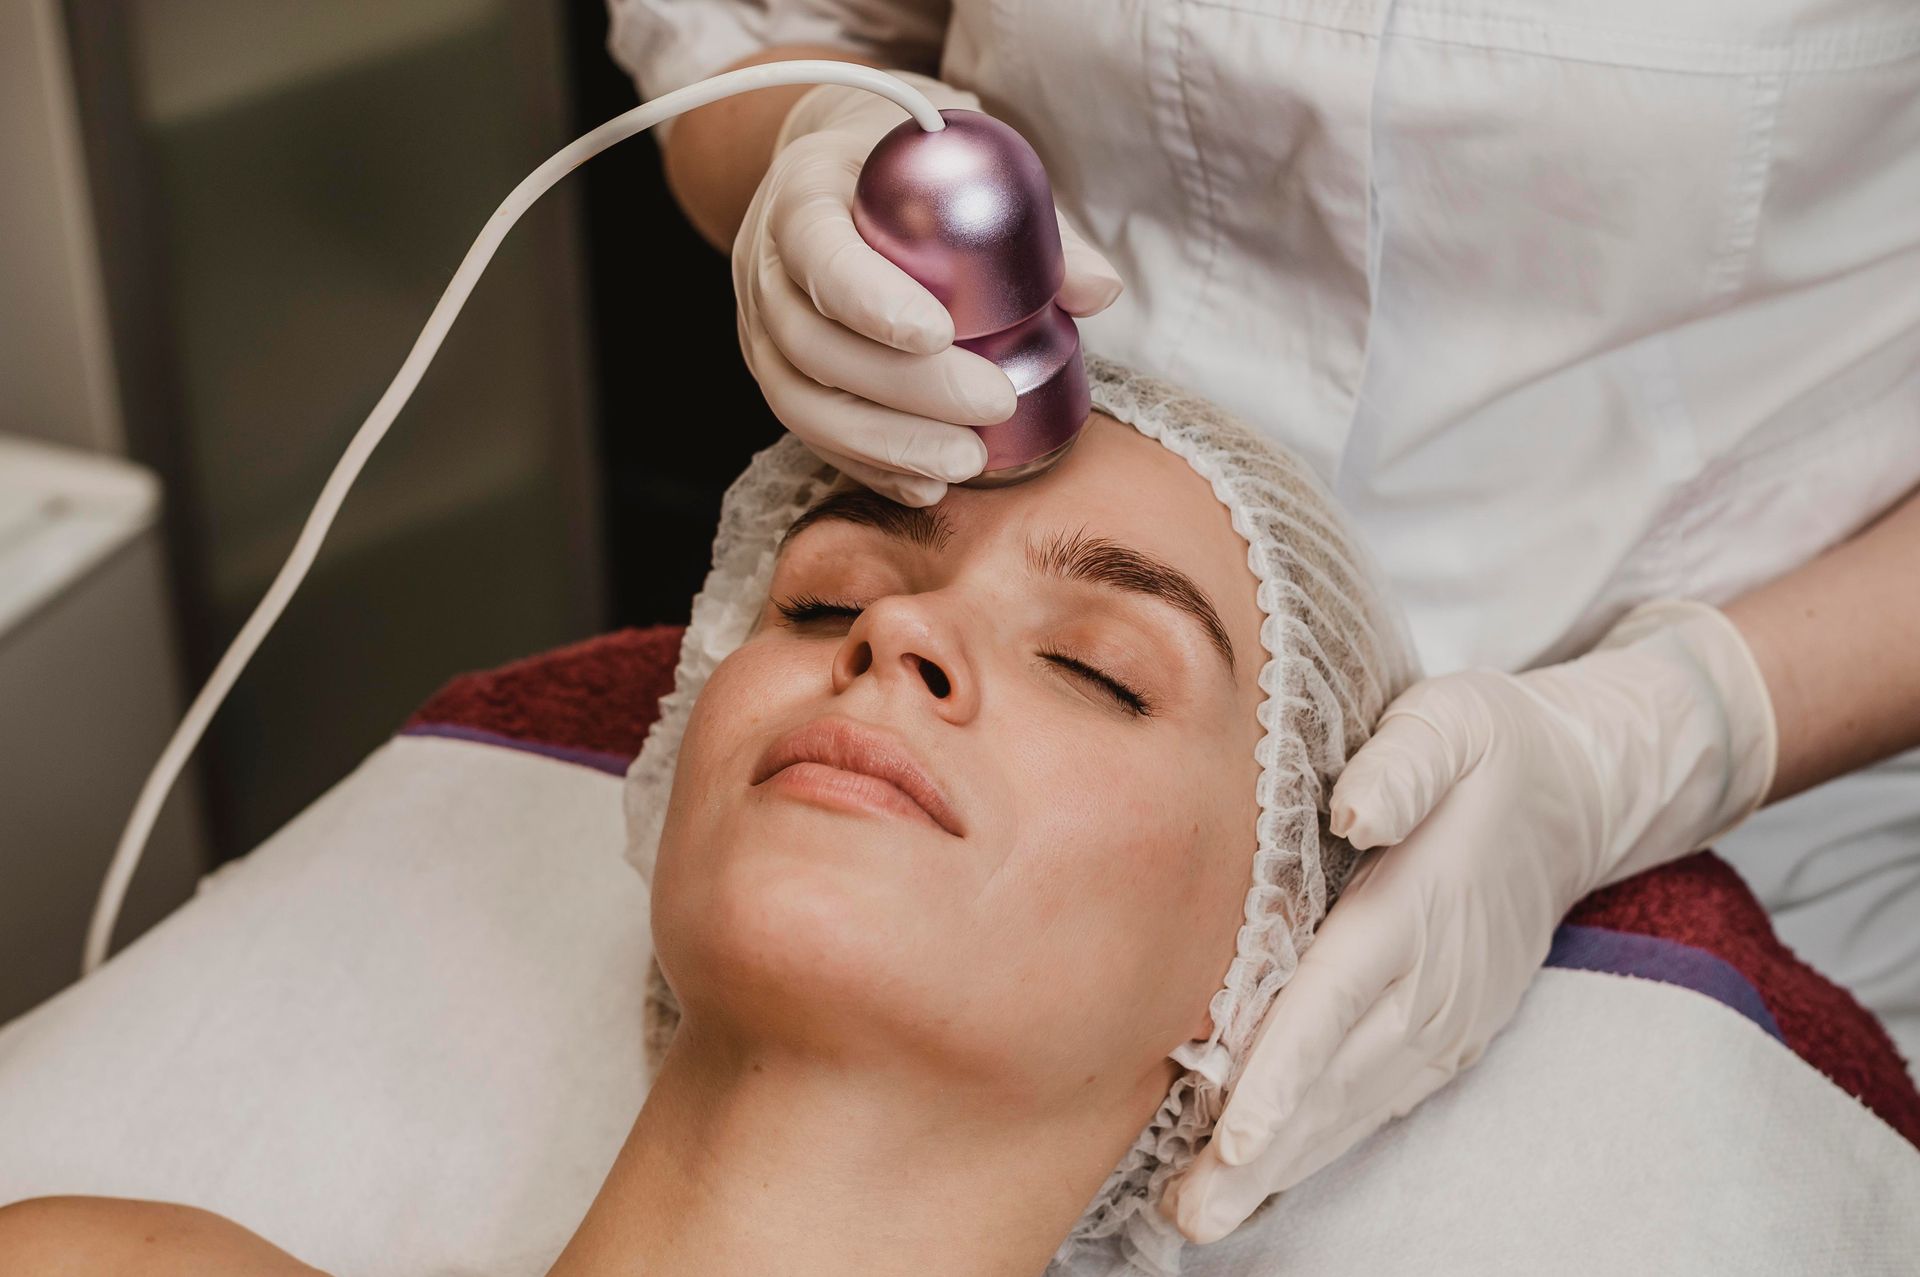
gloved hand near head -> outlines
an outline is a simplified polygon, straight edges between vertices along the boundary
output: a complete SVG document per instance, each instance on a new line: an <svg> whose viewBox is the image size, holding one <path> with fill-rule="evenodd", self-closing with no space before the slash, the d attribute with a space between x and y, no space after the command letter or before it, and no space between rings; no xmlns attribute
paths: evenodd
<svg viewBox="0 0 1920 1277"><path fill-rule="evenodd" d="M1162 1210L1192 1241L1214 1241L1239 1225L1267 1197L1299 1183L1473 1064L1515 1011L1561 920L1586 893L1714 842L1758 807L1772 786L1778 742L1769 691L1744 639L1728 617L1706 604L1664 599L1631 610L1586 657L1518 675L1473 670L1418 682L1388 706L1375 733L1351 759L1330 794L1331 830L1368 852L1265 1020L1209 1144L1167 1194Z"/></svg>
<svg viewBox="0 0 1920 1277"><path fill-rule="evenodd" d="M948 483L972 478L986 465L987 447L968 426L992 425L1010 418L1017 404L1013 384L993 362L953 344L952 318L933 294L864 242L851 219L855 181L873 145L907 117L898 105L866 90L823 84L801 97L783 121L770 163L733 242L732 261L742 353L775 416L818 456L867 486L903 504L924 507L940 500ZM1122 283L1110 264L1059 217L1067 274L1057 302L1076 318L1099 313L1118 296ZM911 71L890 71L923 91L939 109L981 109L978 96Z"/></svg>

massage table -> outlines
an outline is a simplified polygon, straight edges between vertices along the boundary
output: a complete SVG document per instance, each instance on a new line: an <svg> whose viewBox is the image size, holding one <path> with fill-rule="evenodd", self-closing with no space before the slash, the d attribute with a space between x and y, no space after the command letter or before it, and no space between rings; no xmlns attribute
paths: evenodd
<svg viewBox="0 0 1920 1277"><path fill-rule="evenodd" d="M643 1003L649 948L646 888L622 856L621 780L672 681L680 627L626 630L449 682L351 773L252 853L206 877L192 900L84 981L0 1030L0 1202L59 1192L178 1200L222 1212L336 1277L520 1277L544 1272L587 1208L644 1098ZM1475 1067L1215 1246L1187 1249L1194 1274L1920 1272L1920 1094L1880 1024L1777 941L1759 904L1727 865L1705 851L1593 895L1569 917L1513 1022Z"/></svg>

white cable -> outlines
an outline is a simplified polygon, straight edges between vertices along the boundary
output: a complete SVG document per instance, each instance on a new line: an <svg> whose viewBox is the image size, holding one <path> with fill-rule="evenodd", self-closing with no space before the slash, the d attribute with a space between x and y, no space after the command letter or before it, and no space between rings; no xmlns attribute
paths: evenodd
<svg viewBox="0 0 1920 1277"><path fill-rule="evenodd" d="M945 127L937 109L920 91L891 74L859 64L826 60L798 60L767 63L726 72L674 91L622 113L564 147L521 181L493 213L462 261L400 369L335 465L287 560L192 703L145 782L108 867L90 920L81 973L90 975L104 960L127 890L164 801L212 717L306 575L352 483L413 392L487 264L514 223L540 197L571 170L602 151L672 116L743 91L780 85L832 83L870 90L894 101L930 132Z"/></svg>

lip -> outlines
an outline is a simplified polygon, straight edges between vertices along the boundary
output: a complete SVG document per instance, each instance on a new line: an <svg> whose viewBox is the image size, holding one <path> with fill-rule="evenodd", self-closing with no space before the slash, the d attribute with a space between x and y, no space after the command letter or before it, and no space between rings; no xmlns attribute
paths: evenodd
<svg viewBox="0 0 1920 1277"><path fill-rule="evenodd" d="M750 784L760 785L794 763L815 763L880 779L900 791L946 832L963 838L963 828L946 796L914 754L891 735L874 727L835 715L812 720L774 740L755 766Z"/></svg>

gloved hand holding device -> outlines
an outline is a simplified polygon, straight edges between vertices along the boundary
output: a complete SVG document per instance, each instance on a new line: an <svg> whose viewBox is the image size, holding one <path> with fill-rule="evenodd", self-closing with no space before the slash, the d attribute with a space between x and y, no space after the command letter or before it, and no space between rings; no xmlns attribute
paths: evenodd
<svg viewBox="0 0 1920 1277"><path fill-rule="evenodd" d="M1263 1025L1211 1141L1166 1197L1163 1210L1193 1241L1214 1241L1241 1223L1266 1197L1296 1185L1475 1062L1516 1009L1564 915L1587 893L1713 842L1756 809L1771 789L1779 751L1772 701L1747 642L1726 615L1703 603L1662 599L1631 610L1589 655L1520 674L1465 671L1418 682L1389 705L1375 734L1351 759L1329 796L1331 830L1369 853L1337 901Z"/></svg>
<svg viewBox="0 0 1920 1277"><path fill-rule="evenodd" d="M924 506L941 500L948 483L973 478L986 464L987 448L971 427L1008 420L1017 406L1014 385L990 360L953 344L953 320L933 294L862 240L850 215L855 182L873 146L906 117L901 108L869 91L823 84L801 97L783 121L768 165L732 246L741 351L775 416L824 460L903 505ZM1080 237L1057 212L1067 272L1057 303L1075 318L1099 313L1118 296L1122 282L1112 266ZM938 109L981 110L978 96L911 71L889 71L923 91Z"/></svg>

